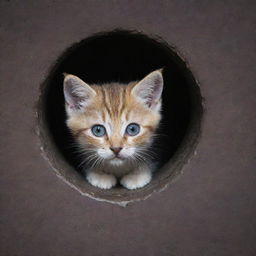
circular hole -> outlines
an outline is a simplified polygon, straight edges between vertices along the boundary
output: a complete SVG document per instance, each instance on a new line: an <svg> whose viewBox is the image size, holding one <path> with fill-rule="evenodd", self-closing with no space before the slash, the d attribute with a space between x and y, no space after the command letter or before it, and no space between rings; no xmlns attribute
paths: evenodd
<svg viewBox="0 0 256 256"><path fill-rule="evenodd" d="M43 147L43 152L57 173L62 179L75 188L82 194L101 200L123 204L133 201L147 198L152 192L163 189L180 171L194 151L200 134L200 128L202 113L202 100L198 84L186 64L171 46L159 38L155 39L141 33L133 31L116 30L109 32L97 34L77 43L63 53L53 66L46 80L42 85L38 108L39 131ZM160 135L152 149L157 154L159 169L155 172L151 183L141 189L131 190L119 187L108 190L101 190L87 183L79 168L80 158L74 149L74 141L65 124L66 115L64 106L63 85L63 72L69 73L79 77L88 83L98 84L116 81L123 83L141 79L152 71L163 67L164 87L162 98L163 102L162 121L158 132Z"/></svg>

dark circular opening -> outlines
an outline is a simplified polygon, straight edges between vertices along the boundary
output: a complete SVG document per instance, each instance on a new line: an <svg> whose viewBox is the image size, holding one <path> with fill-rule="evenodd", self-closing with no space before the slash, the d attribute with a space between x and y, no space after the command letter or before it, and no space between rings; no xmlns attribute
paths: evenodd
<svg viewBox="0 0 256 256"><path fill-rule="evenodd" d="M66 181L82 193L101 200L123 203L144 198L156 190L161 189L173 179L187 161L194 149L200 133L200 124L202 113L202 101L199 88L195 79L184 61L179 57L174 48L158 38L154 39L142 33L131 31L119 30L105 33L97 34L75 44L64 52L54 65L42 87L38 110L39 114L39 128L45 154L58 174ZM80 158L74 151L74 141L65 124L66 114L65 116L63 89L63 72L76 75L88 83L103 83L117 81L123 83L141 79L150 72L164 67L164 83L162 121L158 133L161 135L153 147L159 162L159 168L150 184L141 189L130 191L121 187L114 188L110 190L102 190L89 185L83 176L79 168Z"/></svg>

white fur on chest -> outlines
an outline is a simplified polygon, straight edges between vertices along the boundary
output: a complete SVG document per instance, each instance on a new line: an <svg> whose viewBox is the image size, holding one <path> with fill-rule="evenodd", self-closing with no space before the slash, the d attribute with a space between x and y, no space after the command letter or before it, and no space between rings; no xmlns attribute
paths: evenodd
<svg viewBox="0 0 256 256"><path fill-rule="evenodd" d="M133 171L137 167L133 164L127 163L123 163L119 164L118 162L114 163L109 163L104 165L100 168L100 172L101 171L108 174L112 174L116 177L121 177Z"/></svg>

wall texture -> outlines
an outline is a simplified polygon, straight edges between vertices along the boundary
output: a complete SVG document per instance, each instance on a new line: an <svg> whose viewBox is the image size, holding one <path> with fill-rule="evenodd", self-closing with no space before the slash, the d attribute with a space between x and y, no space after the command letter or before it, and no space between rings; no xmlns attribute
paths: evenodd
<svg viewBox="0 0 256 256"><path fill-rule="evenodd" d="M97 255L140 255L159 256L166 255L181 256L194 255L219 256L236 255L251 256L256 255L256 195L255 191L256 177L256 120L256 67L256 1L221 1L155 1L147 0L135 1L131 0L87 1L4 1L0 2L0 81L1 151L0 155L1 169L0 255L6 256L59 255L64 256ZM129 205L125 208L115 205L95 201L81 195L55 176L48 163L43 158L40 151L40 142L36 133L36 102L39 96L40 86L57 57L68 47L93 33L117 28L138 29L150 34L160 35L167 41L177 46L188 61L192 70L200 83L206 110L202 127L202 134L195 157L185 166L183 174L163 192L155 194L147 200Z"/></svg>

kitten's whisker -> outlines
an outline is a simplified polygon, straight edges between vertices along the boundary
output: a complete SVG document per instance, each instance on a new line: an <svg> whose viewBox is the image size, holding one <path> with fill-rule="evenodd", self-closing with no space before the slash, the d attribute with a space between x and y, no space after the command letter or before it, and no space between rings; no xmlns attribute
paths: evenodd
<svg viewBox="0 0 256 256"><path fill-rule="evenodd" d="M80 167L85 164L90 164L90 162L94 161L96 157L97 158L98 157L94 154L92 154L90 155L83 160L80 164L79 167Z"/></svg>
<svg viewBox="0 0 256 256"><path fill-rule="evenodd" d="M92 166L92 168L96 168L97 167L102 163L104 159L97 156L96 155L96 159Z"/></svg>
<svg viewBox="0 0 256 256"><path fill-rule="evenodd" d="M148 150L149 149L145 150L147 149L140 149L142 148L138 149L138 153L142 155L144 158L148 158L148 160L155 157L157 155L155 153Z"/></svg>
<svg viewBox="0 0 256 256"><path fill-rule="evenodd" d="M143 155L138 152L139 153L137 153L134 155L137 161L138 159L140 162L147 163L147 159L143 157Z"/></svg>
<svg viewBox="0 0 256 256"><path fill-rule="evenodd" d="M86 161L87 159L87 164L91 164L89 163L93 162L97 160L97 156L96 155L92 155L88 157L87 157Z"/></svg>

